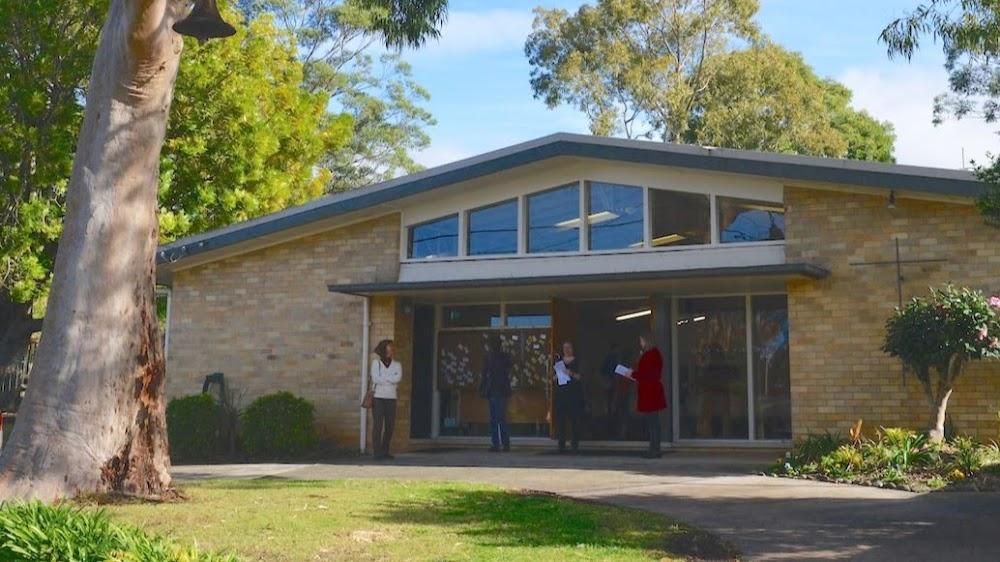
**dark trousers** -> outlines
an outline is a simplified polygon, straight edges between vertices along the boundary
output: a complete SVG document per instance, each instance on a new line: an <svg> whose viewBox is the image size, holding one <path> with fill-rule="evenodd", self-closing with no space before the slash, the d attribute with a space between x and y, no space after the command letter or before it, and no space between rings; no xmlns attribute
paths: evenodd
<svg viewBox="0 0 1000 562"><path fill-rule="evenodd" d="M660 412L649 412L643 414L646 420L649 437L649 452L654 453L659 453L660 451L661 435Z"/></svg>
<svg viewBox="0 0 1000 562"><path fill-rule="evenodd" d="M494 448L498 447L502 444L505 447L510 447L510 442L507 418L509 397L492 397L488 399L491 433L491 443Z"/></svg>
<svg viewBox="0 0 1000 562"><path fill-rule="evenodd" d="M372 441L375 458L381 458L388 454L391 440L394 428L396 413L396 399L391 399L375 398L373 409L373 430Z"/></svg>
<svg viewBox="0 0 1000 562"><path fill-rule="evenodd" d="M565 449L567 438L566 432L568 424L572 434L571 439L571 446L575 451L578 447L580 438L580 429L583 410L582 403L572 394L567 393L562 396L557 395L554 411L559 448L560 450Z"/></svg>

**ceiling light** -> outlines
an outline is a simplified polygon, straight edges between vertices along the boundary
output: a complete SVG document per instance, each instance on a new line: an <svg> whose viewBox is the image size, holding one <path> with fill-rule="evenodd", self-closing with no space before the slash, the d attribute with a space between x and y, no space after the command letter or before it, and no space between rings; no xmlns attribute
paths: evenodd
<svg viewBox="0 0 1000 562"><path fill-rule="evenodd" d="M610 211L602 211L588 216L588 224L595 224L619 218L619 215ZM577 228L580 224L580 218L575 218L557 223L554 226L558 228Z"/></svg>
<svg viewBox="0 0 1000 562"><path fill-rule="evenodd" d="M652 313L651 309L645 309L637 311L620 315L616 317L616 321L622 321L631 319L650 315Z"/></svg>

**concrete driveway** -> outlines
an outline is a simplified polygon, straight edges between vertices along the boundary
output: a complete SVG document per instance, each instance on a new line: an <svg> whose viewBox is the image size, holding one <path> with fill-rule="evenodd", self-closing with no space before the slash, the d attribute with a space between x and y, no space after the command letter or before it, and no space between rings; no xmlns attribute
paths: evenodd
<svg viewBox="0 0 1000 562"><path fill-rule="evenodd" d="M922 494L758 476L754 473L773 459L751 454L668 454L658 460L643 460L627 453L598 452L576 456L559 456L536 450L497 453L468 449L404 453L389 463L378 463L364 458L325 464L268 464L175 466L172 473L178 482L212 478L259 478L320 479L375 478L482 482L517 488L541 491L666 514L716 534L736 544L747 560L828 560L915 561L960 560L964 562L1000 560L1000 494L967 492Z"/></svg>

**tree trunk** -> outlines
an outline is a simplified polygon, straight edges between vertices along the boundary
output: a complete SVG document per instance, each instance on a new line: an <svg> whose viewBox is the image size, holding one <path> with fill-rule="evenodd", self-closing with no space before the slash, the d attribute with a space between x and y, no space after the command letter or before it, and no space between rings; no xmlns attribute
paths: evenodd
<svg viewBox="0 0 1000 562"><path fill-rule="evenodd" d="M178 0L113 0L102 34L91 77L85 112L67 196L67 207L46 314L45 328L36 355L31 381L12 436L0 457L0 498L37 498L48 500L90 492L118 491L142 495L160 495L170 484L163 395L164 359L156 320L154 274L158 229L156 215L158 164L182 44L181 37L170 29L183 7Z"/></svg>

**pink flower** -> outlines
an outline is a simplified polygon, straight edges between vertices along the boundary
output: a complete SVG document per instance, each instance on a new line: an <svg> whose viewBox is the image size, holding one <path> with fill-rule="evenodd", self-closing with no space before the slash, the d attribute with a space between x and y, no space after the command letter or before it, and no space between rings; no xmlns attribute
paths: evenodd
<svg viewBox="0 0 1000 562"><path fill-rule="evenodd" d="M991 296L988 302L988 303L991 307L998 308L1000 308L1000 297L996 296Z"/></svg>
<svg viewBox="0 0 1000 562"><path fill-rule="evenodd" d="M979 336L979 340L981 341L985 340L988 334L988 331L986 327L981 327L978 332Z"/></svg>

